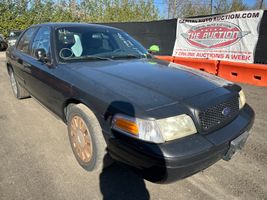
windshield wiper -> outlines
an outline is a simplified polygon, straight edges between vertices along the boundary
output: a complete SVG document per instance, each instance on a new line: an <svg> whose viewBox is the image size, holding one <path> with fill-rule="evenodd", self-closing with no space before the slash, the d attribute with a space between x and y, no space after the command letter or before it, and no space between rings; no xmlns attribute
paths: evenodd
<svg viewBox="0 0 267 200"><path fill-rule="evenodd" d="M144 57L149 59L153 57L152 56L150 53L146 53L145 52Z"/></svg>
<svg viewBox="0 0 267 200"><path fill-rule="evenodd" d="M68 58L65 60L81 60L85 59L96 60L113 60L111 58L105 57L96 56L86 55L88 56L74 57Z"/></svg>
<svg viewBox="0 0 267 200"><path fill-rule="evenodd" d="M137 59L143 58L141 56L143 55L126 54L128 55L123 55L111 56L112 59L123 58L129 59L134 58L139 58Z"/></svg>

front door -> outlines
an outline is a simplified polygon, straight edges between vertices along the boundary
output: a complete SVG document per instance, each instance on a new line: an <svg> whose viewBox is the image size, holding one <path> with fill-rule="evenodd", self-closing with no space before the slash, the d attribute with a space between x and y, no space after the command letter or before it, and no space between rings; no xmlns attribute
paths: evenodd
<svg viewBox="0 0 267 200"><path fill-rule="evenodd" d="M27 87L29 87L31 93L35 98L52 111L60 116L62 113L62 102L64 102L66 97L64 96L69 92L71 92L71 86L59 78L60 71L60 67L51 67L46 63L37 59L36 53L38 49L42 49L45 52L48 62L51 61L51 44L52 40L51 35L51 28L47 26L44 26L39 29L34 38L31 45L30 50L31 58L29 61L30 64L28 70L25 70L25 79Z"/></svg>

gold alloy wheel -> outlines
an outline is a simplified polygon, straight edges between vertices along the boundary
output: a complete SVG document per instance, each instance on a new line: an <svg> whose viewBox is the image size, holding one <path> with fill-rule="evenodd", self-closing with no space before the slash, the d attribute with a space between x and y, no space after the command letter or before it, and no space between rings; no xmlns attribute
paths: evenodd
<svg viewBox="0 0 267 200"><path fill-rule="evenodd" d="M82 118L76 115L76 116L73 117L71 121L71 140L74 150L78 156L82 161L87 163L88 162L91 160L93 151L92 146L92 140L90 135L89 130L87 126Z"/></svg>

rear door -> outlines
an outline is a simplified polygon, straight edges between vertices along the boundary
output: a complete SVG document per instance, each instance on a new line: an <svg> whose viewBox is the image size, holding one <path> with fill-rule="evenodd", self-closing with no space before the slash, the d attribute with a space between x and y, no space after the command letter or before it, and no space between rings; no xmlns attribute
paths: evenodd
<svg viewBox="0 0 267 200"><path fill-rule="evenodd" d="M25 72L24 74L25 68L26 70L29 65L30 53L30 43L32 39L38 28L34 27L32 27L25 31L23 35L20 39L16 47L12 52L10 56L11 57L11 61L10 61L13 68L14 72L16 76L16 80L18 81L20 85L28 90L29 90L26 85L25 78Z"/></svg>

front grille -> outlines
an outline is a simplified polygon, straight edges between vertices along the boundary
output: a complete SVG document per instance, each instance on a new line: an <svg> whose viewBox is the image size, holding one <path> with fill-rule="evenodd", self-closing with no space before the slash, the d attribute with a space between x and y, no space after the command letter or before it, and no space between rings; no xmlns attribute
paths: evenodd
<svg viewBox="0 0 267 200"><path fill-rule="evenodd" d="M199 113L199 117L201 125L203 131L207 132L211 130L214 130L221 127L229 122L235 117L236 117L239 111L239 101L237 97L231 99L211 107Z"/></svg>

